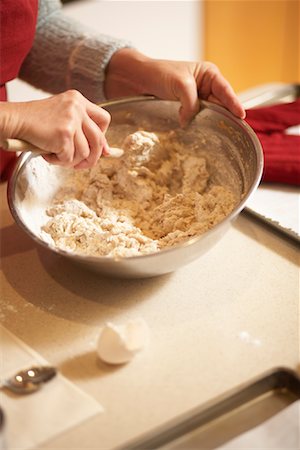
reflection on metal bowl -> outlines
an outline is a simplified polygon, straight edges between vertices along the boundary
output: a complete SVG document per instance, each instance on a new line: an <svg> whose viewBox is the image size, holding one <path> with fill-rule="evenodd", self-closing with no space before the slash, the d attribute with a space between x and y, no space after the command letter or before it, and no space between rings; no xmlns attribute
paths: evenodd
<svg viewBox="0 0 300 450"><path fill-rule="evenodd" d="M6 449L5 438L4 428L5 426L5 420L3 411L0 406L0 450L4 450Z"/></svg>
<svg viewBox="0 0 300 450"><path fill-rule="evenodd" d="M134 278L149 277L171 272L191 262L202 255L222 237L232 221L244 207L247 200L259 184L262 175L263 161L262 149L256 136L248 125L223 108L208 102L202 102L200 112L186 129L184 133L184 141L200 147L203 154L203 142L205 142L205 155L214 171L214 177L234 191L237 199L236 204L232 212L213 228L199 236L193 237L173 247L163 249L153 254L117 258L109 257L94 257L76 254L59 249L41 239L38 232L42 222L40 210L24 206L23 202L25 193L29 189L32 199L40 196L39 183L47 183L47 175L36 172L33 184L28 179L24 180L23 174L34 155L26 153L21 156L8 186L8 198L10 209L15 220L33 239L49 250L65 257L85 267L109 276ZM112 119L108 135L110 143L110 132L115 132L121 139L125 137L124 133L130 128L139 129L147 122L147 131L168 131L178 129L178 115L179 103L175 102L159 100L152 97L137 97L108 102L101 105L110 112ZM49 174L54 166L49 166ZM49 187L48 196L52 194Z"/></svg>

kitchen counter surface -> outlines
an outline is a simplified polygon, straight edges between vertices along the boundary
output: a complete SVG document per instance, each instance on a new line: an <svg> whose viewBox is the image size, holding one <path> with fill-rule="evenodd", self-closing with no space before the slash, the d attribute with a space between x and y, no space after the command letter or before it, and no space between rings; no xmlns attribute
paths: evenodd
<svg viewBox="0 0 300 450"><path fill-rule="evenodd" d="M0 284L1 301L0 317L2 325L58 369L70 382L104 406L104 412L40 445L38 449L111 449L140 435L195 407L212 400L272 368L283 366L299 371L299 254L296 244L258 223L242 213L224 237L208 253L189 265L169 275L143 280L122 280L110 279L85 271L62 258L51 254L33 242L13 221L6 202L6 184L0 186L0 249L1 261ZM111 367L100 362L96 354L96 344L100 329L107 320L117 324L141 316L150 326L150 345L129 364L117 367ZM24 84L14 80L11 87L11 99L22 99ZM68 6L67 12L76 18L84 17L79 3ZM2 358L8 358L7 349L2 347ZM45 97L43 93L35 91L36 98ZM99 18L92 14L95 24ZM30 90L30 98L35 98Z"/></svg>
<svg viewBox="0 0 300 450"><path fill-rule="evenodd" d="M141 280L120 280L110 279L88 272L38 246L13 222L6 201L6 186L1 184L1 323L8 329L52 364L75 385L98 401L105 408L103 413L64 433L40 447L52 449L97 448L110 449L142 434L194 407L213 399L244 382L274 367L283 366L299 370L299 258L297 246L241 214L227 233L206 255L174 273L156 278ZM128 365L113 368L99 362L96 353L96 343L101 326L108 320L117 324L136 317L142 317L149 325L151 338L149 346Z"/></svg>

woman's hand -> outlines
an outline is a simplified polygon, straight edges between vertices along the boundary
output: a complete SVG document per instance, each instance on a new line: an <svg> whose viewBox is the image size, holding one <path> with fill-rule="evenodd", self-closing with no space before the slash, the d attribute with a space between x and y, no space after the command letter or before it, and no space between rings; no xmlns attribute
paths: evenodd
<svg viewBox="0 0 300 450"><path fill-rule="evenodd" d="M110 116L107 111L90 102L77 91L71 90L42 100L18 103L2 103L0 107L0 117L4 119L0 121L0 133L2 138L20 138L52 154L43 156L49 162L67 167L86 168L94 166L103 152L108 153L108 145L105 137L105 133L110 123Z"/></svg>
<svg viewBox="0 0 300 450"><path fill-rule="evenodd" d="M245 118L245 112L228 81L224 78L217 67L209 62L189 62L160 60L149 58L133 49L128 48L117 51L113 56L108 66L105 84L105 91L108 98L132 95L152 94L162 99L177 100L181 101L180 118L181 125L187 124L199 110L199 99L204 99L221 105L225 107L238 117Z"/></svg>

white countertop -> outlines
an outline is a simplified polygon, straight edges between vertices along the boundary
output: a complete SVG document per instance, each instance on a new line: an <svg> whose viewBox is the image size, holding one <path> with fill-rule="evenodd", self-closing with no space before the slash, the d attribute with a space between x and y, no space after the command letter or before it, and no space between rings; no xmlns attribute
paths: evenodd
<svg viewBox="0 0 300 450"><path fill-rule="evenodd" d="M241 215L220 242L200 259L170 275L144 280L112 280L87 272L38 246L14 223L6 204L6 186L1 185L1 321L4 326L45 358L73 383L101 403L105 412L53 440L40 448L98 448L101 438L101 448L109 449L141 434L188 410L213 398L271 368L283 366L299 369L299 276L297 247ZM120 323L132 317L143 317L151 329L151 344L127 366L112 368L98 362L95 350L100 328L108 320Z"/></svg>

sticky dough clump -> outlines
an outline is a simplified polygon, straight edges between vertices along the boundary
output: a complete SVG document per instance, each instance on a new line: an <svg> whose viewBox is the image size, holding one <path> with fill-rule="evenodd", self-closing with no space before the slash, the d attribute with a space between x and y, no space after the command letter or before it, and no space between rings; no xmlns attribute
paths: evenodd
<svg viewBox="0 0 300 450"><path fill-rule="evenodd" d="M214 226L232 211L237 200L229 188L212 182L212 170L209 166L205 157L197 152L193 147L189 148L180 141L175 131L154 133L145 131L138 131L127 136L123 143L124 154L120 159L101 158L95 168L72 172L55 197L53 204L46 210L50 220L42 227L42 234L52 241L54 245L64 250L92 256L126 257L152 253L164 248L173 246L191 237L202 234Z"/></svg>

